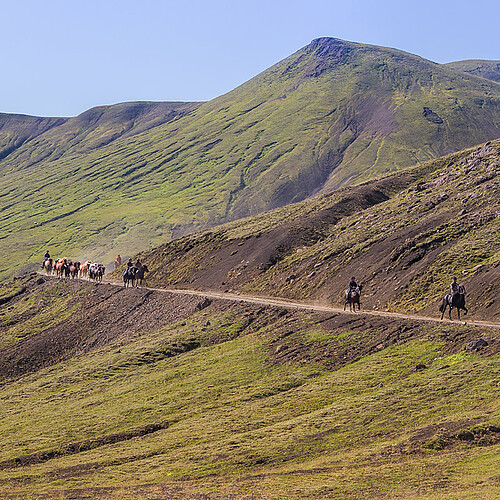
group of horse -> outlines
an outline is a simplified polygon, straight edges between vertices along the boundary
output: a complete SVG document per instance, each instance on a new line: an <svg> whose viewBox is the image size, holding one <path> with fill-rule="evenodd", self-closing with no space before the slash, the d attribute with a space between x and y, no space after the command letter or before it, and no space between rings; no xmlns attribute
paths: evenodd
<svg viewBox="0 0 500 500"><path fill-rule="evenodd" d="M141 264L138 260L136 264L128 265L126 269L122 273L123 282L125 287L132 286L142 286L143 282L145 278L145 273L149 271L149 270L145 264Z"/></svg>
<svg viewBox="0 0 500 500"><path fill-rule="evenodd" d="M459 285L457 293L453 294L450 293L445 295L439 308L441 315L441 320L442 320L447 309L449 308L449 320L453 319L451 315L453 308L457 309L458 320L460 320L460 311L464 310L465 315L469 312L465 305L465 297L466 293L464 285ZM356 304L359 312L360 308L360 301L362 285L358 285L356 289L346 291L345 297L344 312L348 303L351 312L356 311Z"/></svg>
<svg viewBox="0 0 500 500"><path fill-rule="evenodd" d="M44 261L43 267L47 275L55 275L60 278L72 278L89 279L97 281L101 281L105 273L105 268L104 264L94 263L90 261L80 262L65 258L60 258L56 260L49 258Z"/></svg>
<svg viewBox="0 0 500 500"><path fill-rule="evenodd" d="M105 273L105 265L88 261L82 263L65 258L61 258L54 261L50 258L44 261L43 266L47 275L55 275L59 277L80 278L87 278L97 281L101 281ZM439 308L442 320L447 308L449 308L449 318L452 319L451 314L454 307L457 311L459 321L460 319L460 311L463 309L466 315L468 310L465 306L465 288L460 284L458 293L452 294L450 293L445 295ZM142 286L145 277L145 273L149 271L146 265L139 262L139 259L135 264L129 263L122 274L123 282L125 287L133 286ZM348 304L351 312L356 312L356 305L360 311L360 301L362 285L358 285L355 289L346 290L344 308L344 312ZM115 262L115 268L119 264Z"/></svg>

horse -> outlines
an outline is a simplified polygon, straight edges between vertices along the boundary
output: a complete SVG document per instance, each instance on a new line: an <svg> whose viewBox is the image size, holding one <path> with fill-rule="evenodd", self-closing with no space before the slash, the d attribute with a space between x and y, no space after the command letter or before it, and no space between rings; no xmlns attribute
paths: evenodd
<svg viewBox="0 0 500 500"><path fill-rule="evenodd" d="M64 258L62 259L58 259L55 264L56 276L60 278L66 273L67 265L67 260L68 259Z"/></svg>
<svg viewBox="0 0 500 500"><path fill-rule="evenodd" d="M79 269L79 277L82 278L87 278L89 270L91 263L90 261L86 261L86 262L80 264Z"/></svg>
<svg viewBox="0 0 500 500"><path fill-rule="evenodd" d="M102 278L105 273L105 266L102 264L94 263L90 265L89 270L89 278L98 281L102 281Z"/></svg>
<svg viewBox="0 0 500 500"><path fill-rule="evenodd" d="M142 283L145 278L144 277L145 272L149 272L149 270L146 265L142 264L139 268L136 268L137 270L135 274L136 286L142 286Z"/></svg>
<svg viewBox="0 0 500 500"><path fill-rule="evenodd" d="M362 287L362 285L358 285L358 286L355 290L347 291L346 294L346 299L344 305L344 312L347 304L349 304L350 310L351 312L356 311L356 303L358 306L358 312L360 309L360 298Z"/></svg>
<svg viewBox="0 0 500 500"><path fill-rule="evenodd" d="M98 264L98 266L96 276L96 280L102 282L102 279L105 273L105 266L102 264Z"/></svg>
<svg viewBox="0 0 500 500"><path fill-rule="evenodd" d="M44 260L44 268L47 275L51 275L53 270L53 263L52 258L51 258Z"/></svg>
<svg viewBox="0 0 500 500"><path fill-rule="evenodd" d="M468 314L468 310L465 305L465 289L461 284L459 287L459 292L454 294L446 294L443 298L442 304L440 305L439 310L442 314L440 319L442 320L447 307L449 307L449 319L452 320L451 314L453 308L457 308L458 319L460 322L460 310L462 309L465 311L464 314Z"/></svg>
<svg viewBox="0 0 500 500"><path fill-rule="evenodd" d="M123 271L122 275L124 284L125 287L130 286L130 281L133 288L134 284L134 283L137 270L138 269L133 266L129 267Z"/></svg>
<svg viewBox="0 0 500 500"><path fill-rule="evenodd" d="M69 274L72 279L76 278L79 272L80 264L80 262L76 261L74 262L72 262L69 266Z"/></svg>

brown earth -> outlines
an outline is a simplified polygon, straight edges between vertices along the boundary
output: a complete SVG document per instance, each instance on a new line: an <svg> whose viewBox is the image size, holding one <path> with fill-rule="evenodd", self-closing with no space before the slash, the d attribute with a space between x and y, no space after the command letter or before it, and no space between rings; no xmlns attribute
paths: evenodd
<svg viewBox="0 0 500 500"><path fill-rule="evenodd" d="M257 333L267 346L268 362L281 364L314 363L331 370L336 370L372 353L416 339L431 340L441 343L441 354L461 352L472 339L483 338L488 344L477 349L478 356L489 357L500 352L499 329L391 315L311 310L309 305L279 304L272 300L257 298L261 303L245 302L246 297L234 295L223 299L207 297L201 291L198 295L143 288L129 288L107 283L100 284L33 275L14 281L14 292L0 306L0 339L8 338L11 329L54 308L58 302L69 297L71 304L77 306L71 316L23 338L11 338L11 344L0 348L0 385L65 360L112 345L113 349L134 341L137 337L168 325L194 320L190 338L136 354L128 363L145 364L244 335ZM481 420L463 420L419 429L399 446L391 447L368 459L374 463L392 462L405 456L431 450L495 445L500 441L498 427L483 424ZM18 468L24 473L24 467L141 436L168 427L173 422L156 422L119 433L99 436L87 440L70 442L57 449L48 449L34 454L19 456L0 463L0 469ZM126 488L76 488L67 491L68 498L120 498L120 494L142 498L244 498L236 495L205 495L190 493L191 486L197 487L195 478L183 478L181 486L153 485ZM46 476L50 480L65 480L95 473L103 464L86 463L76 466L54 469ZM241 321L239 328L228 336L212 326L220 315L233 312ZM293 474L304 475L326 473L344 466L335 464L324 469L294 470ZM28 473L8 482L14 486L28 485L32 480ZM430 367L420 363L407 372L424 371ZM148 456L134 455L123 460L137 461ZM248 478L242 477L240 481L258 481L259 474ZM51 498L41 493L37 498ZM207 476L204 481L218 480ZM3 286L12 289L12 284ZM2 321L8 315L8 322Z"/></svg>

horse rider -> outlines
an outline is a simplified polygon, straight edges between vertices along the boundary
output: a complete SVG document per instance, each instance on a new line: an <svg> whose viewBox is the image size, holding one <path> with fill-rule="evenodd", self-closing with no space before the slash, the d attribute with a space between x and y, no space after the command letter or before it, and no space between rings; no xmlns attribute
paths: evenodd
<svg viewBox="0 0 500 500"><path fill-rule="evenodd" d="M348 284L348 288L346 291L346 299L349 299L351 295L352 292L356 291L356 290L358 287L358 285L355 280L355 277L351 277L351 278Z"/></svg>
<svg viewBox="0 0 500 500"><path fill-rule="evenodd" d="M137 260L134 266L138 269L140 269L142 267L142 263L140 261L138 257Z"/></svg>
<svg viewBox="0 0 500 500"><path fill-rule="evenodd" d="M127 269L133 266L132 258L129 258L127 262Z"/></svg>
<svg viewBox="0 0 500 500"><path fill-rule="evenodd" d="M47 250L44 256L44 259L42 263L42 270L44 267L45 261L49 260L51 258L50 255L49 251Z"/></svg>
<svg viewBox="0 0 500 500"><path fill-rule="evenodd" d="M462 286L457 282L457 278L454 276L450 285L450 290L452 297L460 293L464 293L465 295L465 288Z"/></svg>
<svg viewBox="0 0 500 500"><path fill-rule="evenodd" d="M119 253L116 259L116 263L119 265L121 265L122 261L120 254Z"/></svg>

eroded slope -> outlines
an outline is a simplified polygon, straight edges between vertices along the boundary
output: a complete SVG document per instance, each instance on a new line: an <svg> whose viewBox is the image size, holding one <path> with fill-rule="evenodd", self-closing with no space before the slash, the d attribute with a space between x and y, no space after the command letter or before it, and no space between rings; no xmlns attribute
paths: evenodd
<svg viewBox="0 0 500 500"><path fill-rule="evenodd" d="M421 166L401 174L274 211L172 242L141 256L151 269L151 283L189 288L250 291L255 293L341 304L344 290L351 275L364 284L363 307L437 314L437 307L454 274L466 285L473 318L498 320L500 312L500 292L497 286L500 270L499 240L500 188L500 143L496 141Z"/></svg>

